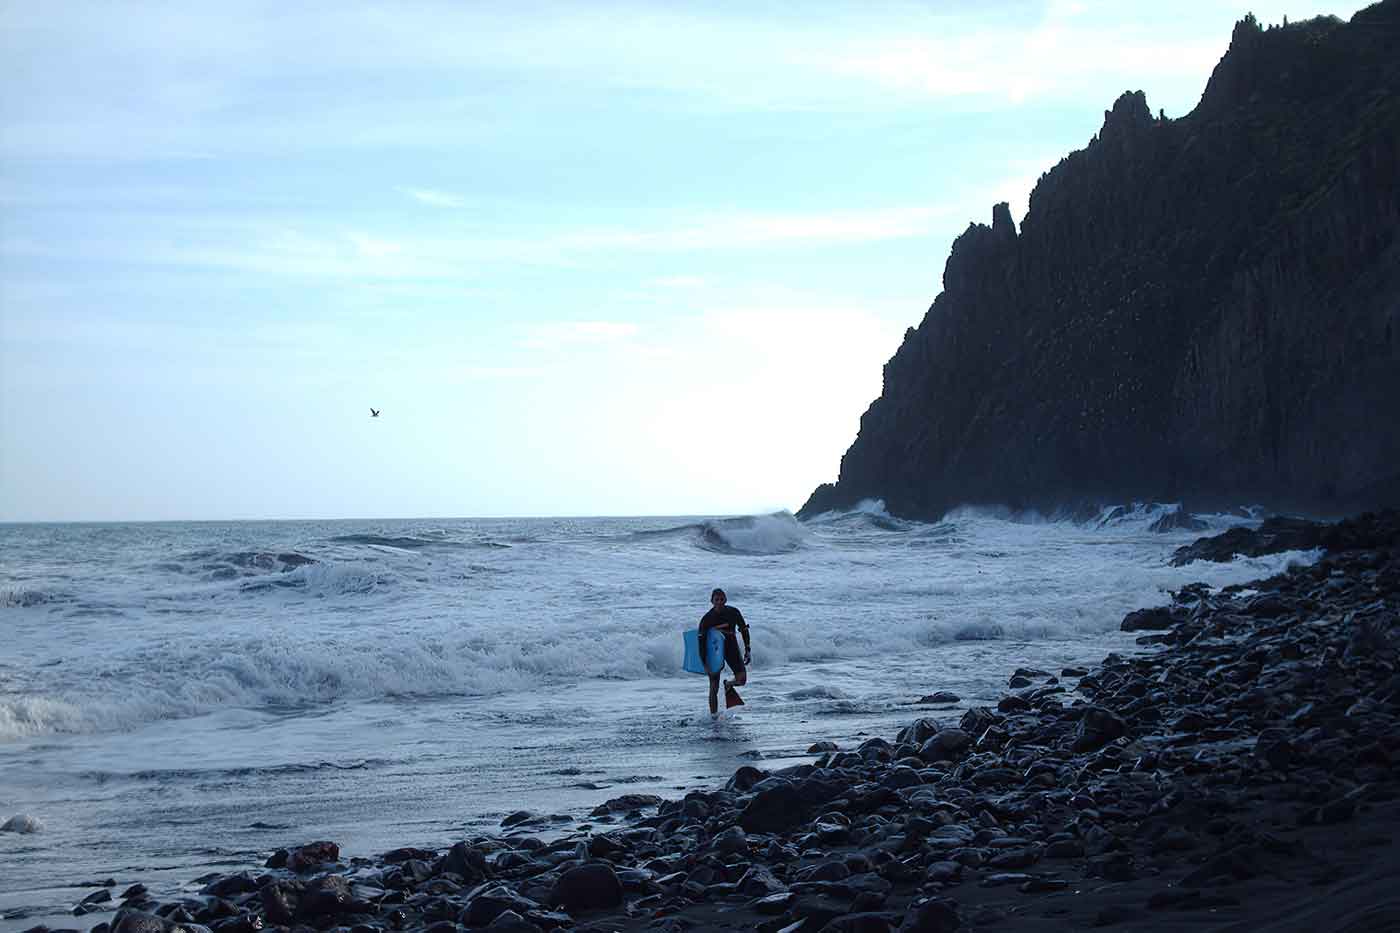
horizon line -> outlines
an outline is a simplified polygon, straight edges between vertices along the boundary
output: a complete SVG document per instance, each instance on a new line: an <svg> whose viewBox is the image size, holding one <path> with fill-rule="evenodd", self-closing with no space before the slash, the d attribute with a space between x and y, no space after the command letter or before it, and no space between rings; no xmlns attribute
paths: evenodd
<svg viewBox="0 0 1400 933"><path fill-rule="evenodd" d="M439 521L526 520L659 518L733 518L783 514L796 515L796 509L784 508L735 512L689 513L667 512L620 514L565 513L549 515L454 515L323 517L264 518L190 518L120 519L0 519L0 526L21 525L96 525L119 524L201 524L247 522L301 522Z"/></svg>

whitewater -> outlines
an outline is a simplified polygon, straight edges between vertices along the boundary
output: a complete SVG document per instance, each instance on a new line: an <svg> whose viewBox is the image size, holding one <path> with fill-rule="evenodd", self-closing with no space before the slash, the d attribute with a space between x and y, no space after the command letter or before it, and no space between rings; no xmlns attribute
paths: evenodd
<svg viewBox="0 0 1400 933"><path fill-rule="evenodd" d="M0 930L74 923L63 915L87 890L70 886L101 877L178 892L207 871L256 866L275 848L328 837L348 855L370 855L399 845L440 846L499 828L502 816L523 809L540 815L532 834L571 832L589 824L591 808L624 792L669 795L721 782L746 761L772 768L803 759L812 741L858 742L863 735L887 735L919 715L955 718L968 706L995 702L1018 665L1056 671L1138 648L1117 626L1128 610L1166 603L1170 591L1199 580L1217 588L1266 576L1318 555L1298 553L1174 568L1168 556L1198 533L1148 531L1165 506L1137 506L1077 522L965 509L933 524L899 520L874 504L801 522L786 513L725 519L632 518L0 525L0 825L0 857ZM697 624L714 586L723 586L751 625L754 655L745 707L710 720L704 678L681 673L682 631ZM918 700L936 691L952 691L961 702L932 710ZM1215 515L1212 532L1249 519Z"/></svg>

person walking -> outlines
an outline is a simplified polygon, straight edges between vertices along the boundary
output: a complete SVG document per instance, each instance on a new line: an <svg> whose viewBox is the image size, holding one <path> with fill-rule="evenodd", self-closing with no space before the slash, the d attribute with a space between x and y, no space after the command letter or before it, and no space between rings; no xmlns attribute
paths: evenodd
<svg viewBox="0 0 1400 933"><path fill-rule="evenodd" d="M699 644L702 648L701 653L709 679L709 705L712 716L718 716L718 696L722 667L710 671L703 647L711 628L718 631L724 635L724 662L728 666L735 677L724 681L726 696L726 706L741 705L742 701L733 687L745 685L747 681L747 666L751 660L751 644L748 624L738 609L727 604L727 597L723 589L715 588L711 595L711 609L702 617L699 627ZM743 635L744 649L741 657L736 633Z"/></svg>

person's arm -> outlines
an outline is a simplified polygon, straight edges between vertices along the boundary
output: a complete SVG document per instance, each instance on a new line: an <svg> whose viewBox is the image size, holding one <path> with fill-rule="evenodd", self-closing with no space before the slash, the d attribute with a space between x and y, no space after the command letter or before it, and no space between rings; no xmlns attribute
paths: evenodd
<svg viewBox="0 0 1400 933"><path fill-rule="evenodd" d="M743 638L745 654L745 663L747 664L751 656L751 648L749 628L740 611L736 607L734 611L737 626Z"/></svg>
<svg viewBox="0 0 1400 933"><path fill-rule="evenodd" d="M709 668L708 662L707 637L709 631L714 625L711 612L707 612L700 621L698 637L698 647L702 666L707 674L713 673Z"/></svg>

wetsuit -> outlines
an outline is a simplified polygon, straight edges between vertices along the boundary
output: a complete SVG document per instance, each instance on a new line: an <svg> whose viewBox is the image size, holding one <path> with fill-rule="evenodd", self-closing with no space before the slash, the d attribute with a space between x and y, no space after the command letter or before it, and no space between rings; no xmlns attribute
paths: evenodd
<svg viewBox="0 0 1400 933"><path fill-rule="evenodd" d="M710 629L718 627L724 636L724 654L725 662L735 674L745 670L744 655L750 651L750 636L747 624L739 610L733 606L727 604L718 608L712 608L702 617L699 628L699 644L704 647ZM745 648L744 653L740 653L735 635L735 628L742 634ZM719 671L711 671L710 676L718 677Z"/></svg>

